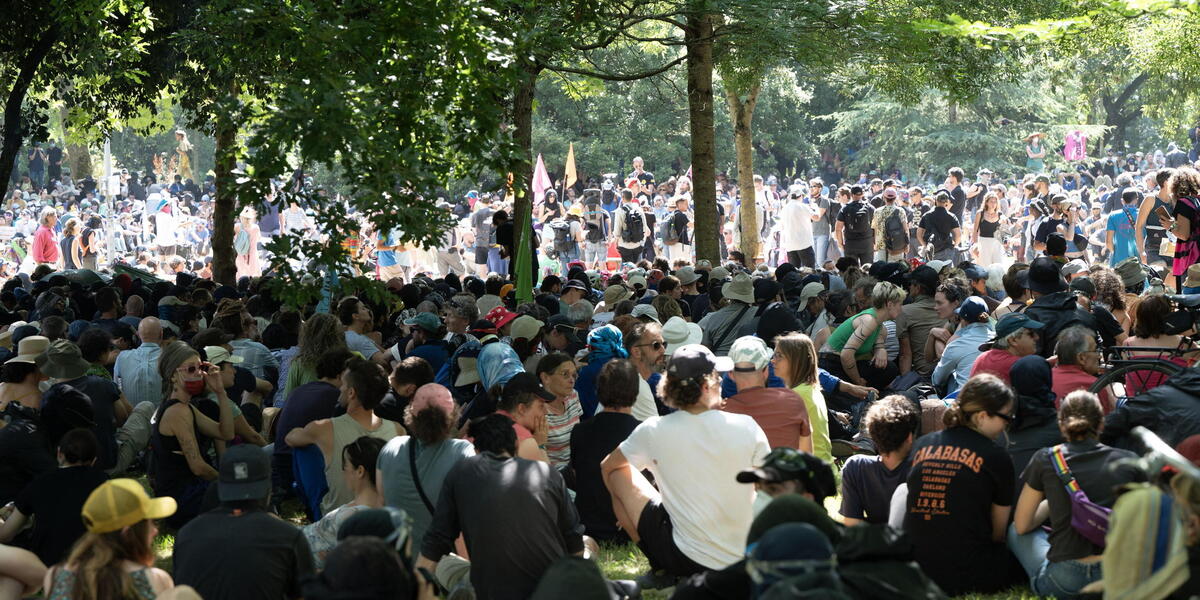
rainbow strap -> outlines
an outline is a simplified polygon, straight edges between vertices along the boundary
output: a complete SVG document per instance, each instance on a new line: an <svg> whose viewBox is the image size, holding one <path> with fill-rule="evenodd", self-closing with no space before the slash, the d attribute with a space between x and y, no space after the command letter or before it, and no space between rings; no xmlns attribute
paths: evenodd
<svg viewBox="0 0 1200 600"><path fill-rule="evenodd" d="M1081 489L1073 475L1068 468L1063 451L1063 444L1055 446L1051 459L1056 471L1062 480L1069 493L1077 492Z"/></svg>

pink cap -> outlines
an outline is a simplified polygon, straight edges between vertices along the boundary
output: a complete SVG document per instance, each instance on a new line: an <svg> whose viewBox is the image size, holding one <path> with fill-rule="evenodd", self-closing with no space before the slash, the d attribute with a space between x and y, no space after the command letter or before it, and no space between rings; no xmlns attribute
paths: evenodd
<svg viewBox="0 0 1200 600"><path fill-rule="evenodd" d="M434 383L430 383L422 386L415 391L411 404L412 412L415 414L429 407L435 407L448 414L452 412L455 404L450 392L447 388L440 384Z"/></svg>

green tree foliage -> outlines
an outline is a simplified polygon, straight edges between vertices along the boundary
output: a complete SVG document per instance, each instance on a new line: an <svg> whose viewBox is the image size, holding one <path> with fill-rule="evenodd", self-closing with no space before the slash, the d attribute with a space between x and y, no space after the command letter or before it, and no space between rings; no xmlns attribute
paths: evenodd
<svg viewBox="0 0 1200 600"><path fill-rule="evenodd" d="M61 103L68 106L72 130L90 133L95 140L116 126L120 118L136 114L141 109L153 106L168 75L168 66L176 55L169 37L190 18L196 0L18 0L6 3L0 13L0 27L5 33L0 49L0 88L4 94L3 145L0 154L0 190L8 183L10 170L23 143L28 139L45 140L51 105Z"/></svg>
<svg viewBox="0 0 1200 600"><path fill-rule="evenodd" d="M342 174L350 193L343 203L326 201L321 205L323 242L282 236L270 243L281 288L294 301L312 300L319 291L298 285L301 276L285 258L303 255L341 274L354 269L341 243L359 231L358 219L369 220L379 232L399 231L406 242L436 244L451 217L422 192L437 188L456 177L480 171L505 172L512 165L512 148L500 134L504 113L497 99L504 97L513 80L510 42L497 32L497 14L477 0L448 3L363 1L350 6L336 0L217 0L206 7L195 28L185 36L194 81L209 76L214 83L190 108L198 115L213 115L217 121L251 126L235 155L244 165L230 184L241 206L256 205L268 197L270 179L319 165ZM261 75L262 81L250 81L246 74ZM226 83L235 83L238 94L224 87Z"/></svg>

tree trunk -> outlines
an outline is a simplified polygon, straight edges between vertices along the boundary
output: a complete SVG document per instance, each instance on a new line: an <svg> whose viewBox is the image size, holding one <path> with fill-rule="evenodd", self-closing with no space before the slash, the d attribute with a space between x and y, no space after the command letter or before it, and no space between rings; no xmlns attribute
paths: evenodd
<svg viewBox="0 0 1200 600"><path fill-rule="evenodd" d="M235 179L233 172L236 166L235 146L236 142L237 124L222 118L217 126L214 170L216 187L213 214L212 249L213 253L213 278L216 282L227 285L236 285L236 276L235 251L233 245L233 231L237 201L234 185ZM235 99L239 91L237 84L233 84L231 91Z"/></svg>
<svg viewBox="0 0 1200 600"><path fill-rule="evenodd" d="M760 237L758 233L761 226L757 217L755 192L753 182L754 168L753 164L754 152L752 129L752 120L758 94L760 90L760 83L756 82L751 87L743 100L726 85L726 97L733 123L739 193L742 200L739 220L741 233L739 248L747 258L753 260L760 252Z"/></svg>
<svg viewBox="0 0 1200 600"><path fill-rule="evenodd" d="M529 186L533 168L532 155L532 133L533 107L537 79L541 68L534 64L526 64L522 70L522 79L515 90L513 98L513 139L519 150L519 160L512 177L512 189L516 192L513 203L514 235L514 256L510 257L512 274L525 274L516 268L518 256L525 258L519 249L528 248L534 253L527 260L532 263L528 278L522 277L516 278L516 287L518 302L532 302L532 289L537 270L536 246L533 242L532 217L532 191Z"/></svg>
<svg viewBox="0 0 1200 600"><path fill-rule="evenodd" d="M720 262L719 238L720 232L716 206L714 109L713 102L713 43L714 15L705 9L703 0L693 2L687 18L685 36L687 52L687 80L692 168L692 189L695 214L694 244L697 260L708 260L714 265Z"/></svg>
<svg viewBox="0 0 1200 600"><path fill-rule="evenodd" d="M58 27L52 27L37 40L17 66L18 72L10 87L4 108L3 125L3 143L0 149L0 198L8 195L8 185L25 137L25 132L21 122L21 110L28 91L38 69L58 38Z"/></svg>

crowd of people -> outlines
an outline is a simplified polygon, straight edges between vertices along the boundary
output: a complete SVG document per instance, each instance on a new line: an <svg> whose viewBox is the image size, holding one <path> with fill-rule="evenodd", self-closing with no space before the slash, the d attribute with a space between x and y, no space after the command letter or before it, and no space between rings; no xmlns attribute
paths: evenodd
<svg viewBox="0 0 1200 600"><path fill-rule="evenodd" d="M47 598L559 598L582 594L631 599L646 589L667 589L679 600L801 597L874 598L885 583L899 597L942 597L1023 587L1053 597L1189 598L1200 589L1200 485L1180 474L1167 485L1135 464L1134 427L1147 428L1200 464L1200 376L1193 374L1193 325L1171 317L1190 303L1167 294L1200 290L1200 173L1172 153L1106 160L1054 179L1038 173L1001 183L984 170L971 182L955 167L935 186L863 176L856 182L755 180L764 256L740 254L736 198L722 197L721 259L696 260L687 177L657 183L640 161L622 184L547 195L533 207L541 274L531 302L518 302L507 261L515 256L504 197L473 193L449 207L463 218L438 249L404 247L398 232L364 235L363 264L383 279L388 297L337 295L327 311L285 305L273 295L258 249L265 228L252 212L240 215L238 284L215 283L182 244L159 246L183 262L154 278L106 273L107 259L89 263L86 251L115 215L87 199L37 211L30 270L13 271L0 289L0 504L0 598L21 598L41 588ZM1094 389L1107 355L1121 351L1170 353L1184 373ZM205 217L204 195L153 185L154 226ZM650 565L636 580L606 581L596 562L601 546L631 543ZM174 534L170 569L157 568L159 527ZM312 224L289 216L281 211L280 228ZM277 516L301 505L300 523ZM74 231L71 219L99 223Z"/></svg>

